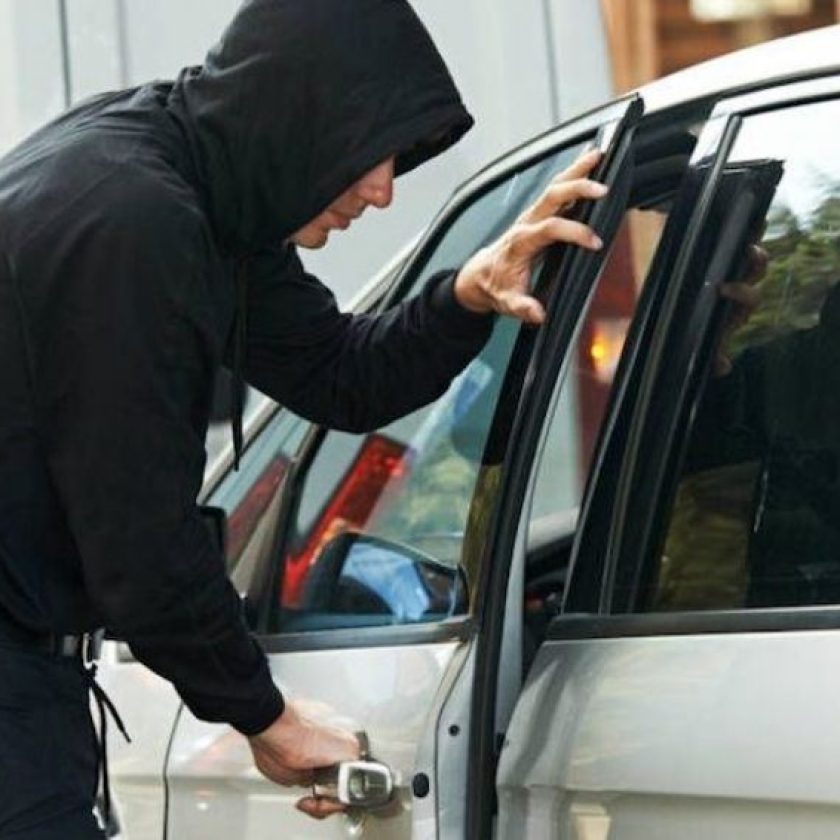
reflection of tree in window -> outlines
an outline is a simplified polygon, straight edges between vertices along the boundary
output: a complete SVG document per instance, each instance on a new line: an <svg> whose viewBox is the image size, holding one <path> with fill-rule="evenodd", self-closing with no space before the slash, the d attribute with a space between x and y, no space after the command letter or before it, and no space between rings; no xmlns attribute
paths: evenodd
<svg viewBox="0 0 840 840"><path fill-rule="evenodd" d="M765 606L836 602L840 599L840 490L838 464L840 445L840 185L829 185L828 192L808 217L779 205L771 212L763 245L770 257L759 308L731 340L728 350L736 365L731 376L711 382L698 415L686 471L679 488L665 544L653 608L665 610Z"/></svg>

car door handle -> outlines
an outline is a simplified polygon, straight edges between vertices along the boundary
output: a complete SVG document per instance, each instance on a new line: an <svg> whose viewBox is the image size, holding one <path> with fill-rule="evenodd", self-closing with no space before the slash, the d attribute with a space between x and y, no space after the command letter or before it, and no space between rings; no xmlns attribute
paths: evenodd
<svg viewBox="0 0 840 840"><path fill-rule="evenodd" d="M343 762L335 766L317 771L315 777L316 788L325 788L324 794L334 797L346 805L367 810L382 808L389 803L393 795L394 787L393 774L386 765L378 761L362 760Z"/></svg>
<svg viewBox="0 0 840 840"><path fill-rule="evenodd" d="M360 760L345 762L315 772L315 786L327 788L326 793L346 805L366 810L382 808L390 802L394 791L394 777L392 771L384 764L371 758L368 735L363 732L356 733L360 748Z"/></svg>

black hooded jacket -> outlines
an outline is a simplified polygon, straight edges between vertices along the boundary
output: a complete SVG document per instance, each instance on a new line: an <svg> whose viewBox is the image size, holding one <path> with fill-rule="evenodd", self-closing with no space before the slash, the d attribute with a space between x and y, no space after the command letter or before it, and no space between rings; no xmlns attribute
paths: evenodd
<svg viewBox="0 0 840 840"><path fill-rule="evenodd" d="M486 341L492 320L467 313L455 302L449 276L418 297L380 316L344 316L326 287L305 272L287 239L374 166L395 154L400 175L453 144L472 125L450 77L423 27L404 0L250 0L201 67L187 69L176 81L105 95L82 105L33 135L0 162L0 616L34 632L77 633L104 625L150 667L171 681L194 713L204 719L228 722L247 735L263 730L284 708L264 656L245 628L238 600L195 506L205 463L204 443L215 371L227 360L258 388L308 419L357 432L376 427L437 397Z"/></svg>

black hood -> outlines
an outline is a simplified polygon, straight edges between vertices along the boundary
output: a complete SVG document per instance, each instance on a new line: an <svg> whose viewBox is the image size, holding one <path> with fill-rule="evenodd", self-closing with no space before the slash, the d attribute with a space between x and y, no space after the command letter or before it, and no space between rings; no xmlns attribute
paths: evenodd
<svg viewBox="0 0 840 840"><path fill-rule="evenodd" d="M169 106L188 136L215 231L223 248L242 255L277 246L317 215L365 173L392 155L397 155L397 175L405 173L454 144L473 124L447 69L422 23L405 0L248 0L202 66L183 71L172 91Z"/></svg>

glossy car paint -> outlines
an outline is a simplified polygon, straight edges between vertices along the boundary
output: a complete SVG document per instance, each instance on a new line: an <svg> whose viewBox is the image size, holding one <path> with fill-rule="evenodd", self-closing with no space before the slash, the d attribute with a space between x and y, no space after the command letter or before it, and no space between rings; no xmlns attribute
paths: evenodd
<svg viewBox="0 0 840 840"><path fill-rule="evenodd" d="M133 659L125 646L108 641L103 647L98 680L119 711L132 740L128 745L113 725L109 727L108 754L111 788L117 820L123 840L159 840L164 836L165 816L165 795L162 772L171 735L181 703L172 685Z"/></svg>
<svg viewBox="0 0 840 840"><path fill-rule="evenodd" d="M542 645L507 731L498 772L498 837L573 838L836 838L840 811L840 789L836 784L840 735L833 725L840 683L832 664L840 647L840 631L783 629L775 619L784 611L768 610L761 632L747 632L731 623L743 614L732 613L715 628L715 615L692 631L682 615L670 616L670 629L649 625L653 616L623 617L625 638L602 638L616 633L615 619L565 619L579 624L574 635L564 638L564 619L557 621L555 639ZM748 52L753 71L767 59L788 56L788 64L773 65L773 75L780 78L838 67L839 26L790 40L797 46L775 44ZM837 78L792 86L767 94L757 94L716 109L719 113L807 94L837 94ZM744 55L714 63L738 73L746 67ZM750 84L749 74L729 77L725 87L739 91ZM813 611L797 610L802 625ZM685 87L687 97L702 86Z"/></svg>
<svg viewBox="0 0 840 840"><path fill-rule="evenodd" d="M779 39L742 50L698 64L653 82L641 88L648 114L684 103L713 96L725 91L768 86L777 80L798 75L811 75L837 68L840 61L840 26L835 25Z"/></svg>
<svg viewBox="0 0 840 840"><path fill-rule="evenodd" d="M541 649L513 717L499 766L500 839L618 838L630 840L730 838L740 840L836 839L840 810L840 729L835 724L840 696L840 631L724 634L549 642Z"/></svg>
<svg viewBox="0 0 840 840"><path fill-rule="evenodd" d="M318 719L368 733L373 756L388 765L395 775L396 798L385 811L366 816L353 815L320 823L298 812L293 805L306 791L280 788L259 776L253 766L247 742L228 727L203 723L184 711L177 727L169 762L170 811L169 836L187 840L241 837L249 840L362 836L369 838L407 838L411 836L411 783L416 766L418 745L445 674L459 643L449 642L429 645L275 653L270 658L273 671L286 696L299 701L310 701Z"/></svg>

